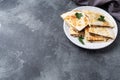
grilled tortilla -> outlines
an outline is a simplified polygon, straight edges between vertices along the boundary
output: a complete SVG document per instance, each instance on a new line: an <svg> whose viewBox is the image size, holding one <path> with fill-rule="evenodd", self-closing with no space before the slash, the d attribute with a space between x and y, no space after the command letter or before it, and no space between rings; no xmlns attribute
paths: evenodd
<svg viewBox="0 0 120 80"><path fill-rule="evenodd" d="M97 26L91 26L89 29L89 31L90 33L102 36L107 37L113 39L114 39L114 34L112 29L110 28L101 27Z"/></svg>
<svg viewBox="0 0 120 80"><path fill-rule="evenodd" d="M84 38L84 31L82 30L83 31L78 31L72 27L70 27L69 30L71 36L78 37L83 36Z"/></svg>
<svg viewBox="0 0 120 80"><path fill-rule="evenodd" d="M78 10L73 10L69 12L67 12L61 15L61 16L63 19L69 26L74 28L78 30L79 31L83 30L88 24L89 21L87 16L85 14ZM75 14L78 13L82 14L82 17L79 19L77 18Z"/></svg>
<svg viewBox="0 0 120 80"><path fill-rule="evenodd" d="M93 11L85 10L85 11L83 10L83 11L89 17L89 20L90 20L90 25L104 26L104 27L110 27L113 28L114 27L111 21L105 16L103 14L97 13L95 11L93 12ZM101 18L102 15L102 20L100 21L99 18ZM104 17L104 20L103 20ZM103 20L103 21L102 20Z"/></svg>
<svg viewBox="0 0 120 80"><path fill-rule="evenodd" d="M107 38L106 38L102 36L90 34L89 30L90 28L91 27L87 27L86 29L85 27L85 39L89 41L107 41Z"/></svg>

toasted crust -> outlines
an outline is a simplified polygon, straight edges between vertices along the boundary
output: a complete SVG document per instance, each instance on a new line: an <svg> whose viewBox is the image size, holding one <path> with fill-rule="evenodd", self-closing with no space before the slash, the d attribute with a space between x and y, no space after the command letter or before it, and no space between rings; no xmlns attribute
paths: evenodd
<svg viewBox="0 0 120 80"><path fill-rule="evenodd" d="M106 41L108 39L104 37L103 36L95 35L90 34L89 31L90 27L87 27L85 30L85 39L89 41Z"/></svg>
<svg viewBox="0 0 120 80"><path fill-rule="evenodd" d="M72 27L70 27L69 30L71 36L78 37L83 36L84 38L84 31L82 30L83 31L78 31Z"/></svg>
<svg viewBox="0 0 120 80"><path fill-rule="evenodd" d="M89 28L89 32L94 34L106 37L114 39L114 34L112 29L110 28L101 27L97 26L92 26Z"/></svg>
<svg viewBox="0 0 120 80"><path fill-rule="evenodd" d="M94 12L93 11L85 10L86 11L82 11L89 17L90 23L92 25L96 25L100 26L109 27L113 28L114 26L110 20L106 17L105 17L105 21L100 21L97 19L101 16L99 15L103 15L104 16L103 14Z"/></svg>
<svg viewBox="0 0 120 80"><path fill-rule="evenodd" d="M83 13L82 12L77 10L72 10L74 11L67 12L61 15L61 16L66 23L70 26L78 30L79 31L83 30L88 24L89 21L87 16ZM79 19L74 15L77 13L81 13L82 15L83 16Z"/></svg>

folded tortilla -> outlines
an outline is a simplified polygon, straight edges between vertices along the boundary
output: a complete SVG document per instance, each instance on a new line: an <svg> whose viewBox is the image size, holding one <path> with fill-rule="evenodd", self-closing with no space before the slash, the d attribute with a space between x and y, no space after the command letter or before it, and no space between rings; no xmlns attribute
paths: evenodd
<svg viewBox="0 0 120 80"><path fill-rule="evenodd" d="M88 28L85 28L85 39L89 41L107 41L107 38L106 38L102 36L96 35L94 33L94 35L89 32L90 27L86 27Z"/></svg>
<svg viewBox="0 0 120 80"><path fill-rule="evenodd" d="M69 12L67 12L65 13L61 15L61 16L66 23L70 26L78 30L79 31L83 30L88 24L88 20L89 21L87 16L85 14L78 10L73 10ZM81 13L82 15L83 16L79 19L77 18L75 14L77 13Z"/></svg>
<svg viewBox="0 0 120 80"><path fill-rule="evenodd" d="M83 31L78 31L72 27L70 27L69 30L71 36L78 37L83 36L84 38L84 31L82 30Z"/></svg>
<svg viewBox="0 0 120 80"><path fill-rule="evenodd" d="M112 22L112 21L102 14L97 12L97 14L95 11L83 10L84 13L88 16L90 21L90 25L95 25L100 26L109 27L113 28L114 26ZM101 17L99 16L104 16L104 20L106 21L100 21L97 19Z"/></svg>
<svg viewBox="0 0 120 80"><path fill-rule="evenodd" d="M91 26L89 29L89 33L90 33L102 36L107 37L113 39L114 39L115 35L114 37L114 33L112 29L113 28L109 28L97 26Z"/></svg>

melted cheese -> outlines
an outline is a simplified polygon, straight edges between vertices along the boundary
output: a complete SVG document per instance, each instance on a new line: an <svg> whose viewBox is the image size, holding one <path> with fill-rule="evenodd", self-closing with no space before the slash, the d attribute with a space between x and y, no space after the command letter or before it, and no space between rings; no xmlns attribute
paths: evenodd
<svg viewBox="0 0 120 80"><path fill-rule="evenodd" d="M70 27L69 30L71 36L77 37L84 36L84 31L78 31L73 28L73 27Z"/></svg>

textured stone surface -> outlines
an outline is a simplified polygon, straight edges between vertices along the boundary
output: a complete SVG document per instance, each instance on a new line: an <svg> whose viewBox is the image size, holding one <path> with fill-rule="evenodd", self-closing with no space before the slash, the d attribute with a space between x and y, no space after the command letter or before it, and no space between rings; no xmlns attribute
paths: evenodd
<svg viewBox="0 0 120 80"><path fill-rule="evenodd" d="M93 50L88 50L80 48L71 43L66 37L63 31L62 25L63 22L59 15L78 6L76 6L76 5L69 0L0 0L0 80L120 80L120 38L119 33L115 42L110 46L104 49L91 51Z"/></svg>

